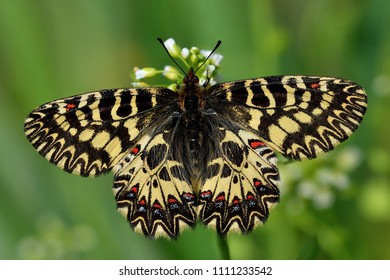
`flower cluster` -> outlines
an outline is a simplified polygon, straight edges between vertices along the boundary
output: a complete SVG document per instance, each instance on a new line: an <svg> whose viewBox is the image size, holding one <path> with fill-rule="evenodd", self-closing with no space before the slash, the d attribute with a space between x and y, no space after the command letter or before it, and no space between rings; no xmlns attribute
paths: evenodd
<svg viewBox="0 0 390 280"><path fill-rule="evenodd" d="M211 50L201 50L197 47L187 48L182 48L175 43L174 39L170 38L164 42L164 44L173 59L179 60L184 64L186 69L193 68L197 75L201 84L211 85L216 84L217 74L220 64L223 58L223 56L217 53L214 53L209 57ZM144 82L144 79L150 78L158 75L162 75L169 80L175 82L175 83L168 86L168 88L175 89L182 81L185 75L182 70L170 65L166 65L162 70L150 67L139 68L135 67L131 76L132 80L132 86L139 87L151 86Z"/></svg>

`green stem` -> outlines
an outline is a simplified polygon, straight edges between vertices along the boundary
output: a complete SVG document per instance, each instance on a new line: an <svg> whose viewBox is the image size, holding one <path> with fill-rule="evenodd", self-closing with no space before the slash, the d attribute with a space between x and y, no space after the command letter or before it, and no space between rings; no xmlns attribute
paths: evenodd
<svg viewBox="0 0 390 280"><path fill-rule="evenodd" d="M226 237L220 236L219 234L218 239L218 243L222 257L222 259L226 260L230 260L231 259L230 256L229 248L228 246Z"/></svg>

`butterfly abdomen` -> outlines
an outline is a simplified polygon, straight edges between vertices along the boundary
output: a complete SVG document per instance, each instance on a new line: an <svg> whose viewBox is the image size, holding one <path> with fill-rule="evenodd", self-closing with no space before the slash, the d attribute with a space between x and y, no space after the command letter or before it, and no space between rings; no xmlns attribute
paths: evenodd
<svg viewBox="0 0 390 280"><path fill-rule="evenodd" d="M201 144L202 137L201 132L201 128L203 123L199 105L199 99L197 95L190 94L186 96L184 100L184 107L185 111L182 119L183 121L183 126L185 137L186 145L188 145L191 160L196 167L198 165L199 157L199 151Z"/></svg>

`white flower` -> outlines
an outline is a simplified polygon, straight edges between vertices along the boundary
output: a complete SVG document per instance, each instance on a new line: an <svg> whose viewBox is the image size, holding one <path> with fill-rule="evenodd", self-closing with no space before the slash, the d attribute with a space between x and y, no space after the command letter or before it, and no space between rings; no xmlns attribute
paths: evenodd
<svg viewBox="0 0 390 280"><path fill-rule="evenodd" d="M217 53L213 53L209 59L212 63L212 64L216 66L220 66L220 64L223 58L223 56ZM206 58L210 55L211 51L209 50L201 50L200 53Z"/></svg>
<svg viewBox="0 0 390 280"><path fill-rule="evenodd" d="M202 77L199 80L199 84L201 85L205 85L207 83L208 86L212 86L216 84L217 83L215 79L213 78L209 78L211 79Z"/></svg>
<svg viewBox="0 0 390 280"><path fill-rule="evenodd" d="M189 56L190 52L188 48L183 48L181 51L181 56L185 59Z"/></svg>
<svg viewBox="0 0 390 280"><path fill-rule="evenodd" d="M174 39L170 38L163 43L169 52L172 57L179 57L181 52L180 47L176 44Z"/></svg>
<svg viewBox="0 0 390 280"><path fill-rule="evenodd" d="M220 66L220 64L223 58L223 56L217 53L214 53L210 58L215 66Z"/></svg>
<svg viewBox="0 0 390 280"><path fill-rule="evenodd" d="M202 76L206 77L210 77L214 75L213 74L216 69L217 68L213 65L206 65L204 72L203 71Z"/></svg>
<svg viewBox="0 0 390 280"><path fill-rule="evenodd" d="M170 38L165 41L164 42L165 47L170 51L172 51L174 49L174 45L176 45L175 40L172 38Z"/></svg>
<svg viewBox="0 0 390 280"><path fill-rule="evenodd" d="M216 83L217 85L217 81L213 78L210 79L208 84L211 86L215 85Z"/></svg>
<svg viewBox="0 0 390 280"><path fill-rule="evenodd" d="M205 58L209 56L211 52L211 50L200 50L200 52Z"/></svg>
<svg viewBox="0 0 390 280"><path fill-rule="evenodd" d="M155 68L147 67L140 69L138 68L134 68L134 71L136 80L138 80L155 76L158 72Z"/></svg>

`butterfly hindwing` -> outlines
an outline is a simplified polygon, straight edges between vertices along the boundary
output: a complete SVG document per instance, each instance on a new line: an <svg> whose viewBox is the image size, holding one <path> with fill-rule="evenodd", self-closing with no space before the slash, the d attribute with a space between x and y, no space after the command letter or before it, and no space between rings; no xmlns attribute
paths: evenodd
<svg viewBox="0 0 390 280"><path fill-rule="evenodd" d="M237 81L219 84L209 89L209 100L219 108L222 114L235 116L243 126L259 135L272 148L287 157L295 159L314 158L320 153L330 151L337 145L347 139L352 132L356 130L365 112L367 104L367 97L362 87L351 81L328 77L304 76L272 76L261 78Z"/></svg>
<svg viewBox="0 0 390 280"><path fill-rule="evenodd" d="M276 157L273 151L261 140L253 133L242 130L238 130L234 131L221 127L222 136L219 145L219 156L211 160L208 164L205 172L206 176L203 178L198 197L199 201L198 212L202 222L214 228L222 235L236 231L246 233L250 231L258 225L266 221L271 205L279 201L279 191L277 187L279 180L278 170L276 166Z"/></svg>
<svg viewBox="0 0 390 280"><path fill-rule="evenodd" d="M103 90L52 101L37 108L26 117L25 124L25 132L27 137L40 154L56 165L68 172L88 176L98 175L111 169L125 154L128 149L132 146L144 128L148 126L156 117L157 109L168 105L175 100L175 93L165 88L150 88L146 89L117 89Z"/></svg>
<svg viewBox="0 0 390 280"><path fill-rule="evenodd" d="M176 238L180 232L186 228L194 226L196 219L196 213L193 205L195 198L192 187L190 184L189 175L181 163L173 159L169 142L170 131L158 133L152 136L146 135L141 138L130 151L115 167L114 184L113 190L117 203L118 210L127 218L131 226L134 230L142 233L149 237L157 237L161 236L173 238Z"/></svg>

